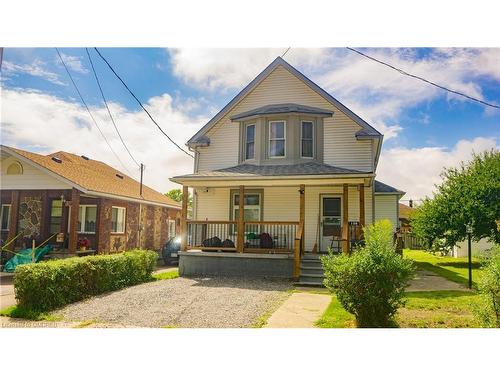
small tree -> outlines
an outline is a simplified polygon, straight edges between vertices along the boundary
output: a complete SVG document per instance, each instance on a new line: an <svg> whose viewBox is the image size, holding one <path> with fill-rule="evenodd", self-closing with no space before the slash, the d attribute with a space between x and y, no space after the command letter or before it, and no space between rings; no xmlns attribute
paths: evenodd
<svg viewBox="0 0 500 375"><path fill-rule="evenodd" d="M487 259L483 268L483 273L478 285L481 298L478 306L475 306L475 311L476 315L482 323L484 327L493 327L500 328L500 246L496 246L492 251L491 256Z"/></svg>
<svg viewBox="0 0 500 375"><path fill-rule="evenodd" d="M345 310L355 315L359 327L387 327L393 325L393 318L398 308L405 304L404 291L414 273L414 267L411 260L403 258L396 253L393 240L391 223L387 220L382 220L376 222L365 229L365 246L358 249L351 255L336 255L331 252L326 256L321 258L325 275L324 285L336 295Z"/></svg>
<svg viewBox="0 0 500 375"><path fill-rule="evenodd" d="M166 193L164 194L177 202L182 202L183 196L182 190L180 189L172 189ZM192 205L192 197L193 196L189 195L188 202L188 206L191 207Z"/></svg>

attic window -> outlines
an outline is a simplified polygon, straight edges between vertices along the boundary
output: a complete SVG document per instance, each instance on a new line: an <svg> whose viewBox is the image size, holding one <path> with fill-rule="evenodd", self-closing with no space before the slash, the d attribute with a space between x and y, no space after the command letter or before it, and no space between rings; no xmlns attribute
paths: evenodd
<svg viewBox="0 0 500 375"><path fill-rule="evenodd" d="M51 159L55 162L60 164L61 162L62 164L62 160L60 158L53 156Z"/></svg>
<svg viewBox="0 0 500 375"><path fill-rule="evenodd" d="M125 178L124 177L124 176L117 173L116 176L117 177L121 179Z"/></svg>
<svg viewBox="0 0 500 375"><path fill-rule="evenodd" d="M89 158L87 156L83 155L81 155L81 158L85 160L89 160Z"/></svg>
<svg viewBox="0 0 500 375"><path fill-rule="evenodd" d="M16 162L11 163L7 168L6 174L9 175L19 175L23 174L23 169L22 164L16 161Z"/></svg>

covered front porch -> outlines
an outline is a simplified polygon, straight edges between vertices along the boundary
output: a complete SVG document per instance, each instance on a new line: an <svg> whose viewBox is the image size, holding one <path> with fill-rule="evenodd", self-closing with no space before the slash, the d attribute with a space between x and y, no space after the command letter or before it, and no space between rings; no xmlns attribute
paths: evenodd
<svg viewBox="0 0 500 375"><path fill-rule="evenodd" d="M180 256L181 272L183 260L191 262L213 262L219 270L222 267L235 269L235 262L245 263L247 270L263 267L274 259L284 264L281 268L290 269L289 277L299 277L301 257L306 253L325 253L330 248L336 252L349 253L354 244L362 238L362 229L372 217L372 191L371 178L363 177L314 180L314 179L250 180L233 182L213 181L193 181L183 183L183 197L187 197L190 187L193 191L193 218L187 218L187 200L183 201L181 228L181 252ZM250 259L259 266L250 266Z"/></svg>

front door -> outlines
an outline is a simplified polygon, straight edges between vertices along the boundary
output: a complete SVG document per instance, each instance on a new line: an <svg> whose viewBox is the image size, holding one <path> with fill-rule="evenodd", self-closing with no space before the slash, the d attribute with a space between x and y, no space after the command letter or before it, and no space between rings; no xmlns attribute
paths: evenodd
<svg viewBox="0 0 500 375"><path fill-rule="evenodd" d="M342 211L341 197L323 195L325 196L321 196L321 204L320 211L321 209L320 234L320 252L327 252L329 247L332 247L334 251L338 251L340 245L341 231L341 223Z"/></svg>

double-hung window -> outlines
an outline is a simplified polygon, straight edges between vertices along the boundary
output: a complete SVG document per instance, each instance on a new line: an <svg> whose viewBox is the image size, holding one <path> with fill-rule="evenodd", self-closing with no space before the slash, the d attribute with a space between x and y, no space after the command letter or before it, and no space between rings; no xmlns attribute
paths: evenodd
<svg viewBox="0 0 500 375"><path fill-rule="evenodd" d="M306 158L313 158L314 156L313 147L314 149L314 127L312 121L301 121L301 157Z"/></svg>
<svg viewBox="0 0 500 375"><path fill-rule="evenodd" d="M113 205L112 210L112 220L111 222L112 226L112 230L111 228L112 233L124 233L125 231L125 217L126 209L123 207L114 207Z"/></svg>
<svg viewBox="0 0 500 375"><path fill-rule="evenodd" d="M97 209L97 205L80 205L79 208L78 220L77 227L77 232L82 233L94 234L96 231Z"/></svg>
<svg viewBox="0 0 500 375"><path fill-rule="evenodd" d="M0 223L1 221L1 227L0 229L3 231L7 231L9 230L10 218L10 211L11 205L9 204L5 204L1 205L1 210L0 214L1 218Z"/></svg>
<svg viewBox="0 0 500 375"><path fill-rule="evenodd" d="M245 194L244 207L244 221L261 221L261 194L257 193L249 193ZM233 194L233 220L237 220L239 216L239 194Z"/></svg>
<svg viewBox="0 0 500 375"><path fill-rule="evenodd" d="M285 121L269 121L269 157L274 158L281 158L285 157L286 141L286 131L285 127L286 123Z"/></svg>
<svg viewBox="0 0 500 375"><path fill-rule="evenodd" d="M245 145L245 160L254 159L255 155L255 124L248 124L247 126L246 124Z"/></svg>
<svg viewBox="0 0 500 375"><path fill-rule="evenodd" d="M62 229L61 228L63 208L63 203L61 199L54 199L51 201L49 227L50 234L60 233ZM69 215L68 215L68 221L69 219ZM69 229L69 224L68 227Z"/></svg>
<svg viewBox="0 0 500 375"><path fill-rule="evenodd" d="M172 219L168 219L168 238L170 239L175 237L176 233L176 221Z"/></svg>

